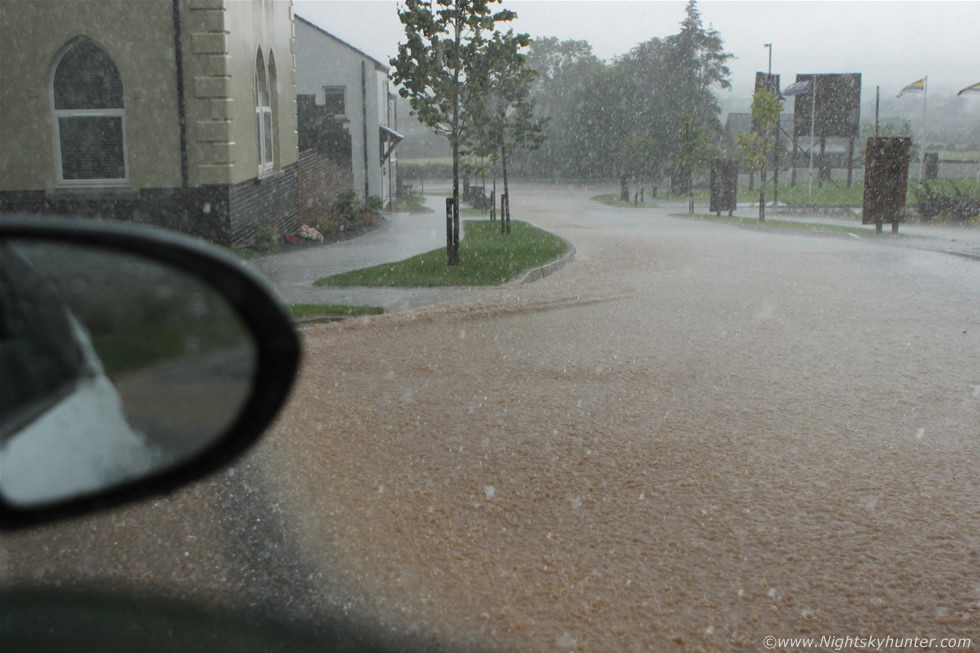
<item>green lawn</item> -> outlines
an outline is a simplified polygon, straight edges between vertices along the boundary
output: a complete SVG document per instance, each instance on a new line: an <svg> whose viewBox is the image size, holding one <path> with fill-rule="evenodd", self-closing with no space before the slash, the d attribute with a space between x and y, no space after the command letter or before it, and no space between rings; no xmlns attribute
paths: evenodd
<svg viewBox="0 0 980 653"><path fill-rule="evenodd" d="M861 206L863 202L863 182L855 182L849 190L844 183L839 186L825 182L823 189L814 184L812 191L812 199L807 183L798 183L795 187L788 184L779 184L778 201L791 205L836 206ZM746 186L740 186L738 190L737 201L741 203L759 202L759 189L757 185L751 190ZM694 191L695 205L705 205L710 203L710 190L702 188ZM770 184L766 189L766 202L772 202L774 187ZM687 195L670 196L671 201L687 201Z"/></svg>
<svg viewBox="0 0 980 653"><path fill-rule="evenodd" d="M964 151L943 151L939 152L940 157L940 161L967 161L971 162L976 161L980 158L980 153L976 150L966 150Z"/></svg>
<svg viewBox="0 0 980 653"><path fill-rule="evenodd" d="M335 305L303 304L289 304L288 309L294 319L304 319L316 317L351 317L382 314L384 311L381 307L365 306Z"/></svg>
<svg viewBox="0 0 980 653"><path fill-rule="evenodd" d="M611 193L609 194L602 194L591 197L592 200L611 206L625 208L648 208L654 206L650 204L635 204L631 201L623 201L619 199L619 195L615 193Z"/></svg>
<svg viewBox="0 0 980 653"><path fill-rule="evenodd" d="M433 209L425 205L422 196L413 195L406 198L397 200L392 203L392 210L396 212L419 213L432 213Z"/></svg>
<svg viewBox="0 0 980 653"><path fill-rule="evenodd" d="M817 232L828 232L875 235L874 226L852 226L833 225L818 223L810 223L766 218L765 222L760 223L757 217L739 217L717 216L713 214L697 214L693 216L686 214L671 214L671 217L690 218L751 226L763 226L767 228ZM891 237L895 236L888 231L881 234ZM897 237L905 237L902 233Z"/></svg>
<svg viewBox="0 0 980 653"><path fill-rule="evenodd" d="M444 156L440 157L427 157L409 158L399 157L398 161L400 165L405 165L409 166L418 165L430 165L434 164L441 165L452 165L452 156Z"/></svg>
<svg viewBox="0 0 980 653"><path fill-rule="evenodd" d="M247 261L256 259L262 256L262 254L253 249L245 248L235 248L218 245L217 247L232 255Z"/></svg>
<svg viewBox="0 0 980 653"><path fill-rule="evenodd" d="M460 243L460 266L447 266L445 249L441 248L404 260L323 278L314 283L319 286L419 287L498 285L514 279L523 272L557 259L567 251L567 244L560 238L524 222L512 221L512 234L500 235L500 222L468 220L463 227L465 236Z"/></svg>
<svg viewBox="0 0 980 653"><path fill-rule="evenodd" d="M855 181L849 189L846 184L825 183L822 188L814 184L811 197L809 187L805 179L794 187L788 184L779 184L778 201L792 206L859 207L863 206L864 186L863 181ZM741 203L759 202L759 190L757 185L750 191L747 186L739 186L737 201ZM965 191L980 188L975 180L963 179L937 182L948 188L953 184ZM708 189L695 189L694 196L696 205L707 205L710 201L710 193ZM913 180L908 183L907 203L914 204L914 190L919 182ZM770 184L766 189L766 201L771 202L773 198L773 188ZM669 197L674 201L687 201L687 195Z"/></svg>

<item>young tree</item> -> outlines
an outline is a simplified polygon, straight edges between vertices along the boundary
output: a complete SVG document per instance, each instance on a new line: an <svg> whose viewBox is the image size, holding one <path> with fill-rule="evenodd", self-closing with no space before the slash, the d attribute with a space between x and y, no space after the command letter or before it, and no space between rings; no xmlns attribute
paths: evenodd
<svg viewBox="0 0 980 653"><path fill-rule="evenodd" d="M759 216L760 222L765 220L765 188L767 183L765 172L768 166L769 153L774 143L781 111L781 104L771 92L761 87L755 91L752 106L752 118L758 126L758 131L748 132L740 135L736 140L737 151L736 158L746 164L749 168L760 172L760 193Z"/></svg>
<svg viewBox="0 0 980 653"><path fill-rule="evenodd" d="M398 56L391 60L393 81L400 86L400 96L410 99L413 112L421 122L450 139L453 155L453 203L451 219L447 220L447 261L449 265L459 265L459 149L466 121L463 108L468 104L466 94L472 90L467 81L485 53L496 23L514 20L516 13L508 10L492 11L490 6L500 0L407 0L398 13L405 30L406 42L399 44Z"/></svg>
<svg viewBox="0 0 980 653"><path fill-rule="evenodd" d="M484 55L474 68L472 81L475 92L468 97L471 103L466 110L473 120L466 135L468 142L473 144L477 151L492 151L499 155L503 175L504 193L510 200L508 177L508 154L517 148L536 149L543 141L543 128L548 119L534 117L534 102L529 98L531 84L538 74L526 66L526 57L521 51L531 42L528 34L515 34L510 29L506 34L496 33L488 44ZM502 214L501 233L510 233L509 209Z"/></svg>
<svg viewBox="0 0 980 653"><path fill-rule="evenodd" d="M687 111L681 114L678 152L674 162L675 169L685 178L689 192L689 213L693 214L694 199L693 194L693 175L705 169L709 163L712 151L707 135L692 112Z"/></svg>

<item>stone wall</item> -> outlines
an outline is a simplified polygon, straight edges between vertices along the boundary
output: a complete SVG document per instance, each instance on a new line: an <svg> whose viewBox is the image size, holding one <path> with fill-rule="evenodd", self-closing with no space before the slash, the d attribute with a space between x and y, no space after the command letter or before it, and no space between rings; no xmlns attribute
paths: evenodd
<svg viewBox="0 0 980 653"><path fill-rule="evenodd" d="M349 165L345 166L332 160L328 157L313 150L308 150L300 154L298 166L299 223L304 224L313 224L318 221L329 223L329 207L338 192L353 187L353 175Z"/></svg>
<svg viewBox="0 0 980 653"><path fill-rule="evenodd" d="M273 225L282 235L295 232L299 228L298 215L298 191L297 164L292 164L277 174L257 179L251 179L231 186L228 190L228 199L230 222L230 245L235 246L247 246L251 244L257 225Z"/></svg>

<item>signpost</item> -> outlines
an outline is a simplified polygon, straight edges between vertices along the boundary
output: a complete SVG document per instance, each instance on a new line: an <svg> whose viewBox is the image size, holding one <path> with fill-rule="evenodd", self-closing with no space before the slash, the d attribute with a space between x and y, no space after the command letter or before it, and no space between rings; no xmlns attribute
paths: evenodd
<svg viewBox="0 0 980 653"><path fill-rule="evenodd" d="M822 153L828 137L849 138L848 183L850 187L853 165L853 140L859 136L860 116L861 73L844 73L840 74L797 74L796 83L809 82L810 88L806 91L810 93L810 102L796 102L794 108L794 159L797 151L798 137L809 135L809 173L810 195L812 199L813 163L815 138L820 137ZM820 167L824 167L823 156L821 156Z"/></svg>
<svg viewBox="0 0 980 653"><path fill-rule="evenodd" d="M908 170L911 146L911 139L906 137L900 138L868 138L866 150L865 177L862 224L875 224L876 233L881 233L883 222L891 222L893 233L898 233L898 223L904 221L908 178Z"/></svg>
<svg viewBox="0 0 980 653"><path fill-rule="evenodd" d="M736 161L723 159L713 159L711 163L710 184L710 205L709 210L720 216L721 211L727 211L730 217L736 208L737 198L737 179L738 165Z"/></svg>

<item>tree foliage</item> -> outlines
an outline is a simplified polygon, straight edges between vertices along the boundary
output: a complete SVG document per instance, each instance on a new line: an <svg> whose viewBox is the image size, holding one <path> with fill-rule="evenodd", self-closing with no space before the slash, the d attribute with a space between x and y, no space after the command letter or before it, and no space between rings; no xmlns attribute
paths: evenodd
<svg viewBox="0 0 980 653"><path fill-rule="evenodd" d="M466 83L479 78L480 70L498 23L511 21L517 16L513 11L501 10L494 13L491 6L500 0L407 0L397 11L405 31L406 41L399 44L398 55L390 60L393 81L400 86L398 94L410 100L413 113L424 124L449 138L453 155L453 196L455 207L459 207L459 147L467 122L465 107L470 105L467 95L478 91L480 85ZM449 264L458 264L458 211L454 211L453 219L447 227L447 256Z"/></svg>
<svg viewBox="0 0 980 653"><path fill-rule="evenodd" d="M562 178L648 177L689 164L691 144L682 145L682 137L700 133L710 142L721 139L720 108L712 89L731 87L727 63L733 56L725 52L723 40L717 30L705 27L695 0L689 0L678 34L647 40L608 64L596 59L586 41L559 41L554 38L536 39L531 45L527 64L539 71L540 77L531 90L541 114L551 118L544 147L522 161L525 173ZM682 122L683 113L690 113L696 126ZM677 161L684 151L685 162Z"/></svg>
<svg viewBox="0 0 980 653"><path fill-rule="evenodd" d="M742 133L736 140L736 158L752 170L761 171L765 170L768 164L769 153L774 146L781 110L781 104L771 92L764 88L759 87L754 94L752 106L752 116L754 121L758 126L758 131Z"/></svg>
<svg viewBox="0 0 980 653"><path fill-rule="evenodd" d="M680 133L678 141L678 151L675 159L674 168L682 175L689 180L696 173L703 171L709 165L712 154L716 149L710 143L706 132L692 112L683 112L680 117Z"/></svg>

